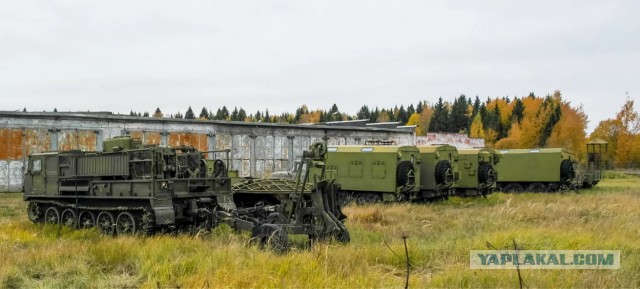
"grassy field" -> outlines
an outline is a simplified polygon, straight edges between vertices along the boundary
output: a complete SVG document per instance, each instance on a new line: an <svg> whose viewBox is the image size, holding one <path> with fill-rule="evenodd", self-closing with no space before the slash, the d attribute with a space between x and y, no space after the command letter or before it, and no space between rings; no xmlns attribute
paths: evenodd
<svg viewBox="0 0 640 289"><path fill-rule="evenodd" d="M640 287L640 177L605 179L598 187L579 194L494 194L485 199L452 198L445 202L424 205L410 204L355 206L345 208L352 239L350 245L322 244L307 249L301 239L290 253L283 255L261 250L249 244L249 236L221 227L204 236L178 234L147 237L104 237L93 230L72 230L58 226L34 225L27 220L24 204L19 194L0 194L0 286L8 288L177 288L308 288L357 288L404 287L406 266L385 244L398 253L404 252L402 236L406 234L411 261L410 288L437 287L518 287L517 272L512 270L469 270L469 250L486 250L489 244L500 249L511 249L513 239L524 249L600 249L621 250L621 270L522 270L522 276L528 288L572 287L585 288L607 288Z"/></svg>

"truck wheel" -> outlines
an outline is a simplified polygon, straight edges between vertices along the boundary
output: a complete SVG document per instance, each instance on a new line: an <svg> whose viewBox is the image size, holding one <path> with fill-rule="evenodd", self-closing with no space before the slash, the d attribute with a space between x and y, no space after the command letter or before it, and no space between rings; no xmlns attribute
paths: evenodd
<svg viewBox="0 0 640 289"><path fill-rule="evenodd" d="M479 166L478 171L478 180L480 184L491 185L496 182L495 172L490 164L486 162L482 162Z"/></svg>
<svg viewBox="0 0 640 289"><path fill-rule="evenodd" d="M275 212L268 215L265 221L265 223L272 224L286 224L288 220L287 220L286 216L278 212Z"/></svg>
<svg viewBox="0 0 640 289"><path fill-rule="evenodd" d="M409 174L414 174L414 168L413 164L409 161L401 161L398 165L397 169L396 178L396 182L397 186L403 186L408 185L409 181Z"/></svg>
<svg viewBox="0 0 640 289"><path fill-rule="evenodd" d="M437 184L440 185L449 185L454 182L453 181L453 172L452 167L449 161L447 160L441 160L436 164L435 173L435 179Z"/></svg>
<svg viewBox="0 0 640 289"><path fill-rule="evenodd" d="M270 249L279 254L286 253L289 249L289 244L287 232L281 226L273 224L262 224L253 230L252 234L252 238L254 238L258 241L261 248L266 248Z"/></svg>

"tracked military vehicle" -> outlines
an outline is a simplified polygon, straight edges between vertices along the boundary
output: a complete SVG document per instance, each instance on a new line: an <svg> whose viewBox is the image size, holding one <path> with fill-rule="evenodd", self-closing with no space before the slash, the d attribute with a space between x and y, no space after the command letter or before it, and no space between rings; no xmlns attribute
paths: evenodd
<svg viewBox="0 0 640 289"><path fill-rule="evenodd" d="M575 167L576 163L572 152L566 149L558 148L537 148L535 149L507 149L497 150L500 161L495 165L498 172L497 189L507 192L520 192L524 191L535 192L544 192L561 190L572 186L574 182L576 175Z"/></svg>
<svg viewBox="0 0 640 289"><path fill-rule="evenodd" d="M336 215L343 216L336 204L326 202L335 198L334 184L323 179L326 146L322 143L316 143L305 153L301 161L321 172L314 175L313 183L308 184L307 179L297 179L296 183L286 195L263 194L258 198L249 193L234 196L228 174L229 150L216 151L212 153L227 155L226 158L207 162L202 153L191 147L172 148L157 146L144 146L128 136L104 140L104 152L71 151L51 152L34 154L29 157L24 184L24 199L27 203L27 213L30 220L36 223L64 224L73 227L85 228L95 226L106 235L149 234L160 228L183 226L206 228L225 223L236 229L251 231L252 235L263 242L271 240L281 249L286 249L288 242L287 234L305 234L314 239L336 238L346 243L349 239L347 230ZM253 200L263 198L272 200L269 202L257 202Z"/></svg>

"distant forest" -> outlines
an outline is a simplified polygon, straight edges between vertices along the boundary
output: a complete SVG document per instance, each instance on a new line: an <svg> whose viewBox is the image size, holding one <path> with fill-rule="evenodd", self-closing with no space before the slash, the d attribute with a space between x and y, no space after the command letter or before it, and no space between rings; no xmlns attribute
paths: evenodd
<svg viewBox="0 0 640 289"><path fill-rule="evenodd" d="M441 98L436 102L419 101L415 104L402 105L391 108L372 108L364 104L354 116L341 112L335 103L328 110L320 109L311 110L305 105L300 106L294 113L283 113L279 115L271 115L268 110L247 113L243 108L234 107L231 111L224 106L215 110L203 107L197 115L190 106L184 115L180 113L170 114L170 118L198 119L277 123L317 123L322 122L366 119L370 122L399 122L399 125L416 125L416 135L424 135L428 132L440 132L463 133L476 138L484 138L487 146L498 149L506 148L563 147L573 150L580 159L584 158L586 152L585 147L587 141L586 130L588 118L580 105L576 106L563 99L560 90L540 98L533 93L522 97L500 97L481 100L477 95L474 99L462 95L450 101L445 101ZM628 98L620 112L613 118L600 122L589 138L600 138L608 142L608 160L617 165L624 166L640 162L640 119L634 108L634 102ZM157 107L153 114L131 111L129 115L140 117L167 117Z"/></svg>

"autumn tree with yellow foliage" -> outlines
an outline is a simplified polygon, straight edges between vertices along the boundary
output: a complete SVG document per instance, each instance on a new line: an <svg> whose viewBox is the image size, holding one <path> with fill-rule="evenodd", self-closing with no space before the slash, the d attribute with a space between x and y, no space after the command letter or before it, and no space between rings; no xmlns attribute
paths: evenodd
<svg viewBox="0 0 640 289"><path fill-rule="evenodd" d="M553 95L549 95L543 98L537 97L532 93L528 96L521 99L516 98L513 102L507 102L503 99L497 99L488 102L487 107L500 109L499 123L506 129L504 138L499 138L493 143L491 139L486 136L487 145L497 148L524 148L547 147L561 147L570 149L580 158L584 157L586 138L585 131L588 119L581 106L573 107L570 102L563 100L560 91L555 91ZM488 137L495 137L495 132L487 131L494 134Z"/></svg>
<svg viewBox="0 0 640 289"><path fill-rule="evenodd" d="M619 167L630 167L640 162L640 118L634 107L634 101L628 98L614 119L609 119L601 121L590 136L592 138L600 138L608 142L608 150L606 154L607 159Z"/></svg>

